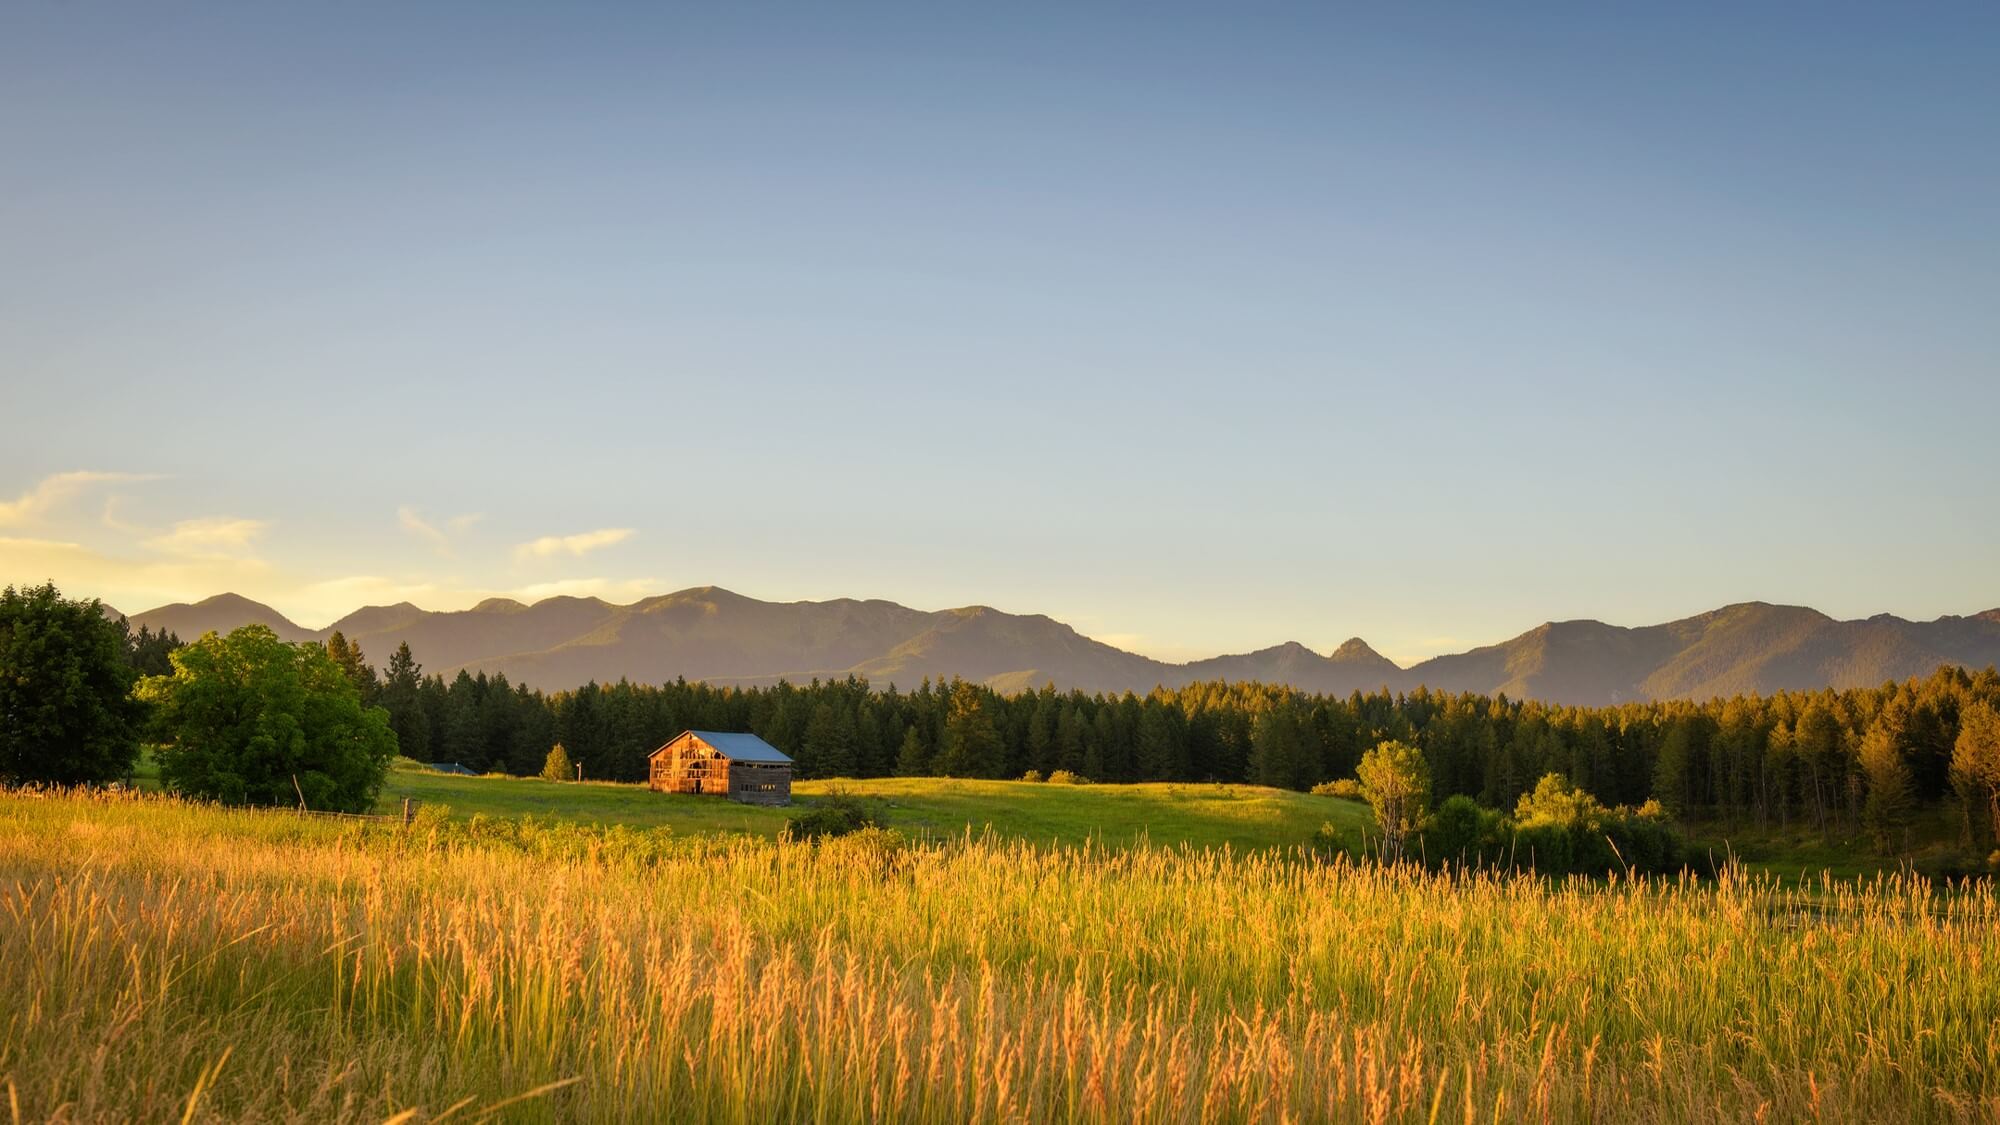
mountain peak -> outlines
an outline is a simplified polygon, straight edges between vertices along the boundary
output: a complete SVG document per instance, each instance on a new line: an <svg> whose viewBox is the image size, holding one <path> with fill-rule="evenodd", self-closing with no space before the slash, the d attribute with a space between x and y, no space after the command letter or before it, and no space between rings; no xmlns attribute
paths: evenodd
<svg viewBox="0 0 2000 1125"><path fill-rule="evenodd" d="M1509 640L1401 668L1355 636L1324 656L1293 640L1254 652L1176 664L1122 651L1044 615L1008 613L980 604L927 612L880 600L766 602L710 585L617 606L596 598L552 597L528 606L509 598L489 598L470 611L429 612L407 602L362 608L322 630L303 630L274 609L232 592L132 616L131 626L170 631L185 639L259 623L289 641L321 639L337 628L378 658L407 642L417 660L446 676L464 668L555 691L585 682L702 680L720 685L865 677L878 687L959 676L1008 692L1053 682L1060 688L1117 693L1193 683L1255 681L1336 695L1380 689L1483 693L1569 705L1875 684L1931 674L1941 662L1979 668L2000 661L2000 608L1925 624L1880 616L1866 621L1837 621L1810 608L1749 601L1660 625L1623 627L1588 619L1551 621Z"/></svg>
<svg viewBox="0 0 2000 1125"><path fill-rule="evenodd" d="M1361 637L1355 636L1348 639L1331 652L1330 659L1341 661L1387 661Z"/></svg>
<svg viewBox="0 0 2000 1125"><path fill-rule="evenodd" d="M146 625L156 632L168 631L189 642L209 632L226 633L246 625L255 624L267 627L282 640L293 642L315 638L313 631L302 628L273 608L233 592L223 592L193 603L173 603L129 617L130 625L134 630Z"/></svg>
<svg viewBox="0 0 2000 1125"><path fill-rule="evenodd" d="M269 606L233 592L224 592L210 596L192 604L192 608L216 610L223 609L251 609L271 613L278 612Z"/></svg>

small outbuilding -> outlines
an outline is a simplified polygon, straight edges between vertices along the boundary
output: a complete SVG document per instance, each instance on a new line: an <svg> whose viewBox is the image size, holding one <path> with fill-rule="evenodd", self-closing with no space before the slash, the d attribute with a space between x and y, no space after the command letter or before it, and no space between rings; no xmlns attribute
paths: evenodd
<svg viewBox="0 0 2000 1125"><path fill-rule="evenodd" d="M649 757L649 787L655 791L725 796L739 802L770 805L789 805L794 761L755 735L747 732L719 732L688 730L656 749Z"/></svg>

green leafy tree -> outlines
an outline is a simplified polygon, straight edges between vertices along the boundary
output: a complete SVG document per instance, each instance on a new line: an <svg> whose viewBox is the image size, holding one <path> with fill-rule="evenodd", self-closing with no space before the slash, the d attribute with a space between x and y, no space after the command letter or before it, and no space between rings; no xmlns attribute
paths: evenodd
<svg viewBox="0 0 2000 1125"><path fill-rule="evenodd" d="M556 743L548 752L540 773L542 779L552 781L567 781L575 778L575 767L562 743Z"/></svg>
<svg viewBox="0 0 2000 1125"><path fill-rule="evenodd" d="M1398 741L1385 741L1363 755L1356 772L1364 796L1373 808L1382 833L1384 858L1394 861L1401 857L1405 843L1422 827L1430 793L1430 774L1423 755L1415 748Z"/></svg>
<svg viewBox="0 0 2000 1125"><path fill-rule="evenodd" d="M361 812L371 809L396 745L385 710L361 706L358 689L322 647L314 643L286 644L263 626L246 626L225 637L211 634L173 654L174 674L141 681L140 696L155 705L158 732L165 743L160 753L161 779L170 789L187 795L237 804L289 805L302 800L310 809Z"/></svg>
<svg viewBox="0 0 2000 1125"><path fill-rule="evenodd" d="M10 586L0 593L0 781L74 784L110 782L129 773L137 757L143 709L130 695L137 675L129 661L124 625L105 618L100 602L64 599L52 583L18 590Z"/></svg>

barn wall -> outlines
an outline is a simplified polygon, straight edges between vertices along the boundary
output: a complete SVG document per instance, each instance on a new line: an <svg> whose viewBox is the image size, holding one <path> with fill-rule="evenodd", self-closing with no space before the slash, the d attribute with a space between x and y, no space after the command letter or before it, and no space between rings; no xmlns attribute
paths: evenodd
<svg viewBox="0 0 2000 1125"><path fill-rule="evenodd" d="M750 804L783 805L791 803L792 766L733 762L729 766L729 795L737 801Z"/></svg>

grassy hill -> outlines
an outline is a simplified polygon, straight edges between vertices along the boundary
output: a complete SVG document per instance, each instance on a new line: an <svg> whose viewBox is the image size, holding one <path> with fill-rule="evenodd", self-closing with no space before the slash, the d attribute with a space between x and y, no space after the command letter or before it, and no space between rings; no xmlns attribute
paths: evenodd
<svg viewBox="0 0 2000 1125"><path fill-rule="evenodd" d="M587 823L671 827L678 832L736 832L772 838L794 814L837 788L873 804L889 825L913 837L960 836L967 832L1035 843L1078 844L1088 840L1119 848L1143 841L1158 845L1230 846L1239 850L1291 846L1308 842L1323 823L1352 839L1374 823L1365 804L1255 786L1202 784L1068 785L930 778L901 778L800 782L795 789L798 808L761 808L710 797L653 793L642 785L605 782L549 782L536 779L442 775L417 766L398 766L380 798L384 812L398 809L404 798L449 806L454 815L547 816Z"/></svg>

